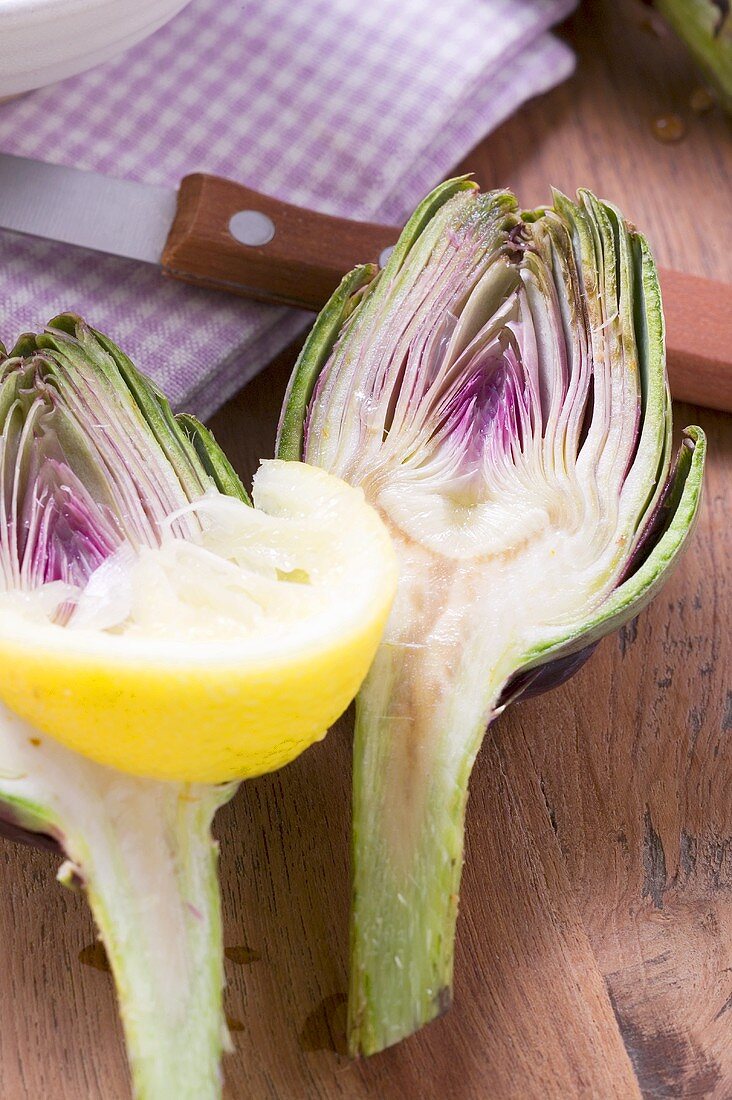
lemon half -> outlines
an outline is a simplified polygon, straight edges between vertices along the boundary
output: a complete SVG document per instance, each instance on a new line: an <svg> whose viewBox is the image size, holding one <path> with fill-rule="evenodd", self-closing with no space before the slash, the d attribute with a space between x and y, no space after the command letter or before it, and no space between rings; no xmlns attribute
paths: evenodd
<svg viewBox="0 0 732 1100"><path fill-rule="evenodd" d="M174 536L175 516L160 548L118 553L93 574L66 626L53 622L33 605L34 594L5 593L0 603L0 698L16 713L47 734L93 760L133 774L167 780L213 782L254 776L284 765L321 737L358 691L376 651L396 589L397 563L387 530L360 490L313 466L276 460L263 463L253 481L254 507L214 492L189 506L200 519L201 535L193 541Z"/></svg>

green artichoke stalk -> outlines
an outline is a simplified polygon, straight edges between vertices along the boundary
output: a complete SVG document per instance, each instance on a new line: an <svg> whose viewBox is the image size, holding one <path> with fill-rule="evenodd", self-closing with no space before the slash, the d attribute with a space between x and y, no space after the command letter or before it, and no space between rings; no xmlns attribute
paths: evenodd
<svg viewBox="0 0 732 1100"><path fill-rule="evenodd" d="M108 954L117 987L136 1093L144 1099L203 1100L221 1095L220 1055L228 1039L222 1007L223 972L220 910L216 871L216 846L209 832L215 811L234 794L237 784L204 785L139 779L92 762L45 736L0 704L0 830L32 842L49 842L67 855L58 877L65 883L84 887ZM21 601L50 600L57 622L69 612L63 593L86 580L126 539L142 545L155 545L158 520L213 488L246 501L244 489L210 434L192 418L173 416L165 399L111 342L68 314L52 321L46 334L23 337L0 365L0 591ZM2 676L13 677L13 669L6 666Z"/></svg>
<svg viewBox="0 0 732 1100"><path fill-rule="evenodd" d="M450 1002L466 802L471 768L487 726L509 702L559 683L579 667L602 636L637 614L662 585L689 536L699 504L705 443L701 430L688 427L672 466L671 407L665 371L664 326L657 271L646 240L627 224L618 210L583 190L575 202L556 192L551 207L522 212L509 190L484 194L464 177L439 186L414 212L383 271L366 265L347 275L314 326L293 373L279 424L278 456L317 464L362 488L389 527L400 559L399 589L380 649L357 702L353 785L353 885L349 1006L350 1051L370 1054L395 1043L445 1011Z"/></svg>

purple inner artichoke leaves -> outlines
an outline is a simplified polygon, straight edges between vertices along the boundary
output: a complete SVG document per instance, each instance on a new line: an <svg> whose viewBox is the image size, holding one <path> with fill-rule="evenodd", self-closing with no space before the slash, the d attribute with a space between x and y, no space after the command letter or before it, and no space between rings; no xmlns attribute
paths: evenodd
<svg viewBox="0 0 732 1100"><path fill-rule="evenodd" d="M358 698L354 755L353 864L349 1033L351 1052L369 1054L395 1043L444 1011L449 1004L468 780L477 751L491 719L513 700L559 683L578 669L602 636L636 614L662 584L692 530L700 496L705 442L701 429L688 427L673 463L671 405L665 370L664 326L657 272L647 243L614 207L581 190L575 202L556 192L550 207L524 213L508 190L483 194L464 177L441 185L416 209L383 271L367 265L348 274L317 320L291 377L279 427L278 456L319 465L360 487L388 525L399 556L400 580L393 611L371 672Z"/></svg>
<svg viewBox="0 0 732 1100"><path fill-rule="evenodd" d="M215 811L234 794L237 784L167 783L133 777L95 763L43 735L0 703L0 833L55 849L67 856L58 876L63 883L84 887L116 980L135 1092L139 1098L214 1099L221 1095L220 1057L228 1038L222 1004L223 966L215 844L209 831ZM81 594L99 622L116 615L114 576L95 586L95 578L113 568L120 554L159 544L162 530L174 523L182 539L197 520L186 506L211 490L249 501L240 481L206 429L191 417L174 417L164 397L109 340L70 314L55 318L44 333L22 337L8 355L0 348L0 612L20 601L25 614L65 625L81 612Z"/></svg>

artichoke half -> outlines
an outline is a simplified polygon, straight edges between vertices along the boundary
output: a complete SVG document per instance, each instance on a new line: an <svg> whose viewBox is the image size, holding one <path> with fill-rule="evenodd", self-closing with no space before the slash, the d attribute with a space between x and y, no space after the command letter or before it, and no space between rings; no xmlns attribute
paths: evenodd
<svg viewBox="0 0 732 1100"><path fill-rule="evenodd" d="M216 810L234 794L238 779L278 768L322 735L353 697L368 670L390 609L397 575L389 534L360 491L304 463L265 462L254 478L252 507L244 488L209 432L191 417L174 417L164 397L111 342L73 316L56 317L44 334L24 337L0 363L0 827L15 837L47 839L66 854L61 881L85 887L117 985L136 1095L147 1100L212 1100L221 1094L220 1054L228 1037L222 1008L223 971L216 852L209 830Z"/></svg>
<svg viewBox="0 0 732 1100"><path fill-rule="evenodd" d="M216 1097L220 1090L219 1059L227 1036L222 1008L223 970L216 851L209 829L216 810L234 794L237 784L163 783L127 775L89 760L48 737L0 702L0 829L29 840L51 840L68 856L58 875L61 882L84 887L107 951L118 990L136 1092L143 1097ZM68 314L52 321L47 334L23 337L0 365L0 584L3 617L13 603L38 618L63 623L74 617L74 593L124 546L153 546L159 539L158 518L179 511L214 485L220 492L245 500L246 492L209 433L192 419L174 419L165 400L111 343ZM19 672L18 663L3 653L1 698ZM183 515L181 526L196 521Z"/></svg>
<svg viewBox="0 0 732 1100"><path fill-rule="evenodd" d="M390 529L401 566L398 592L382 643L357 701L353 807L353 882L349 1024L350 1050L371 1054L409 1035L449 1006L468 779L486 727L508 702L563 681L583 662L601 637L636 614L661 586L689 536L700 499L705 440L698 427L687 428L672 465L671 406L665 371L664 325L657 273L647 242L625 222L619 210L583 190L575 202L557 192L551 207L522 212L509 190L482 194L464 177L439 186L414 212L383 271L366 265L348 274L316 322L293 373L280 422L278 455L320 465L363 489Z"/></svg>

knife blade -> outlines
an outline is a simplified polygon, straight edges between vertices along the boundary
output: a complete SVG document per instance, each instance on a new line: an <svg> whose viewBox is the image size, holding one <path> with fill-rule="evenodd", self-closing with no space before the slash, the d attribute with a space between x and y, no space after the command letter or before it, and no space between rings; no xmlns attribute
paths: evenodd
<svg viewBox="0 0 732 1100"><path fill-rule="evenodd" d="M0 228L158 265L166 276L260 300L320 310L344 274L358 263L380 261L397 239L399 228L338 218L288 204L234 182L199 172L182 178L178 191L0 153ZM674 398L732 412L732 285L664 269L660 272L667 326L666 338L670 382Z"/></svg>
<svg viewBox="0 0 732 1100"><path fill-rule="evenodd" d="M358 263L377 261L386 248L394 244L400 229L332 217L279 201L229 180L199 173L183 178L178 191L0 153L0 227L161 266L164 275L262 300L314 310L321 309L344 274Z"/></svg>
<svg viewBox="0 0 732 1100"><path fill-rule="evenodd" d="M106 176L61 165L51 164L0 153L0 226L15 231L149 263L158 264L176 212L177 191Z"/></svg>

